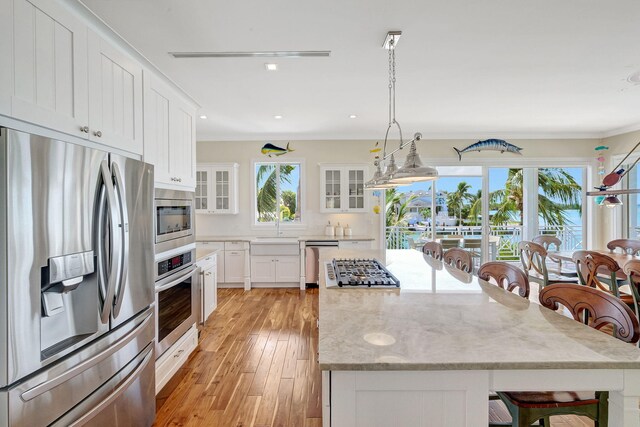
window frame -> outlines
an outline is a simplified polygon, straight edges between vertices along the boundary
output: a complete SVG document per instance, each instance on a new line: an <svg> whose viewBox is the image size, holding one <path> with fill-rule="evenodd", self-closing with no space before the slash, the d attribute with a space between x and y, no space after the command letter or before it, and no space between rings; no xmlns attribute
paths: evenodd
<svg viewBox="0 0 640 427"><path fill-rule="evenodd" d="M257 229L270 229L274 227L278 227L282 230L305 229L307 228L306 209L306 167L304 159L297 158L277 159L253 159L251 163L252 165L251 177L252 211L252 228ZM258 222L257 219L257 187L256 182L257 174L256 172L257 166L264 164L272 164L277 166L291 164L296 164L300 166L300 180L299 185L300 191L298 212L299 210L301 220L298 222L282 222L278 221L270 222ZM276 193L280 194L280 188L278 188Z"/></svg>

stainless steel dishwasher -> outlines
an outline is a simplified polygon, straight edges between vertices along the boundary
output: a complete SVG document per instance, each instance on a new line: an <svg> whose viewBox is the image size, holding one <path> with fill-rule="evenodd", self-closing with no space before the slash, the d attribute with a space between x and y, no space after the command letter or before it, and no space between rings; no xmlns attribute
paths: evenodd
<svg viewBox="0 0 640 427"><path fill-rule="evenodd" d="M338 248L339 244L338 240L310 240L305 242L305 276L307 284L318 285L319 281L319 252L321 248L333 247Z"/></svg>

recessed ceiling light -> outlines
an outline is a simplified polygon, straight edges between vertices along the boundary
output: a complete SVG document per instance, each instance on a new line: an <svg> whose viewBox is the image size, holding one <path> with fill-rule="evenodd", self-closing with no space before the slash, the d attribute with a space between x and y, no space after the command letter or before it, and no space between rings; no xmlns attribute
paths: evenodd
<svg viewBox="0 0 640 427"><path fill-rule="evenodd" d="M274 118L277 119L281 119L284 117L281 115L275 115Z"/></svg>
<svg viewBox="0 0 640 427"><path fill-rule="evenodd" d="M628 77L627 80L629 83L638 84L640 83L640 71L636 71L638 72L635 72Z"/></svg>
<svg viewBox="0 0 640 427"><path fill-rule="evenodd" d="M356 116L358 115L353 114L349 115L350 120L351 119L354 119L358 117Z"/></svg>
<svg viewBox="0 0 640 427"><path fill-rule="evenodd" d="M276 71L278 68L278 64L274 63L265 63L265 66L266 70L271 71Z"/></svg>
<svg viewBox="0 0 640 427"><path fill-rule="evenodd" d="M202 119L207 119L207 116L205 115L200 115L199 118Z"/></svg>

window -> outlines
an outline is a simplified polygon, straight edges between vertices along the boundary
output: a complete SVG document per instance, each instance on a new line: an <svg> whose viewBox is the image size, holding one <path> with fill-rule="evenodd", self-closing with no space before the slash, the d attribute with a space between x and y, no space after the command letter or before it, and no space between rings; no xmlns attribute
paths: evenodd
<svg viewBox="0 0 640 427"><path fill-rule="evenodd" d="M255 224L300 224L302 220L301 181L302 164L293 162L256 162L254 166L255 188L255 199L254 210Z"/></svg>

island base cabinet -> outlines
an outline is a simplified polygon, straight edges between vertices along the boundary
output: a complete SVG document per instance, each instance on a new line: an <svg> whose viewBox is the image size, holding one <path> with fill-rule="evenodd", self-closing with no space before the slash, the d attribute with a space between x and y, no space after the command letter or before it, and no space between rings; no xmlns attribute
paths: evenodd
<svg viewBox="0 0 640 427"><path fill-rule="evenodd" d="M441 427L486 427L488 423L488 392L489 372L456 371L324 371L323 376L323 423L325 427L351 427L355 426L380 427L392 426ZM326 391L329 382L330 392ZM328 424L327 415L331 418ZM329 405L325 402L330 399Z"/></svg>

